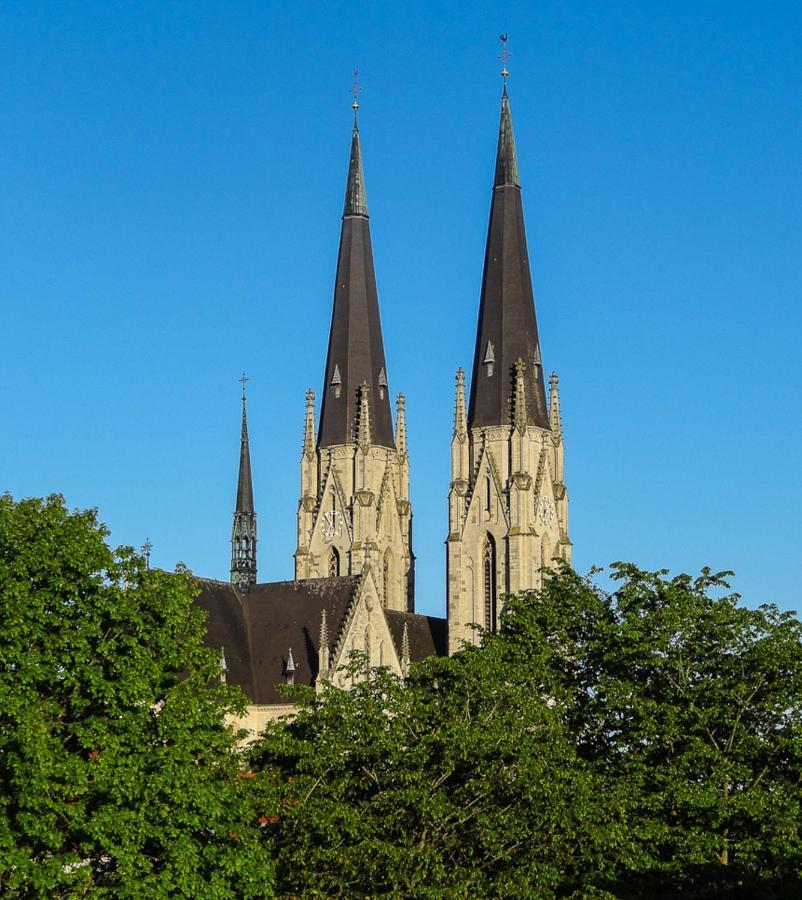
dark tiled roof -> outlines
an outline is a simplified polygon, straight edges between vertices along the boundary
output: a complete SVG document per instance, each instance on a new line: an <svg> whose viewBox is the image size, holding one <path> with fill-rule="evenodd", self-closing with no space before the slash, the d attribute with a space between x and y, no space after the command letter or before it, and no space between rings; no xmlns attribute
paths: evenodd
<svg viewBox="0 0 802 900"><path fill-rule="evenodd" d="M201 592L195 603L207 613L207 643L216 650L224 647L228 682L240 686L253 704L286 703L276 686L283 683L288 653L292 647L295 668L295 683L313 685L318 672L318 654L322 611L326 609L330 649L334 647L360 580L357 575L335 578L315 579L259 584L242 593L229 583L206 579L197 579ZM401 655L403 629L406 622L412 661L416 661L430 655L445 655L447 651L446 620L405 612L384 610L399 659Z"/></svg>
<svg viewBox="0 0 802 900"><path fill-rule="evenodd" d="M229 583L199 579L201 593L195 602L207 612L208 644L215 649L224 647L228 669L227 676L229 683L240 685L252 703L263 704L288 702L278 693L277 684L283 684L288 652L292 648L295 665L295 683L312 685L318 671L318 653L322 610L326 609L330 642L334 642L359 581L357 576L257 584L242 594Z"/></svg>
<svg viewBox="0 0 802 900"><path fill-rule="evenodd" d="M403 611L385 610L385 616L400 660L401 657L404 625L406 624L409 643L410 659L415 662L432 655L447 656L447 623L446 619L421 615Z"/></svg>
<svg viewBox="0 0 802 900"><path fill-rule="evenodd" d="M514 391L514 367L519 358L525 363L528 422L548 429L549 423L525 230L517 162L508 100L505 93L503 99L496 168L484 267L468 417L470 427L510 424ZM489 355L494 358L491 376L486 360ZM488 354L488 344L492 344L492 353Z"/></svg>
<svg viewBox="0 0 802 900"><path fill-rule="evenodd" d="M317 444L324 447L354 443L354 427L358 410L358 392L363 381L369 385L372 443L394 449L393 428L369 224L364 188L358 130L354 129L337 267L333 308Z"/></svg>

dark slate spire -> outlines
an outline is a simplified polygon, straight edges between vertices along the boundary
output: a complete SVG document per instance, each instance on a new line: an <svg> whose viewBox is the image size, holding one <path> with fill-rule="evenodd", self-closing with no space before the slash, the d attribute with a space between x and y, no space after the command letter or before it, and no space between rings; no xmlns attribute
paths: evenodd
<svg viewBox="0 0 802 900"><path fill-rule="evenodd" d="M481 295L468 418L470 428L511 424L515 391L515 369L519 359L523 362L525 382L526 423L548 428L549 422L524 223L518 166L506 82L502 97L498 145Z"/></svg>
<svg viewBox="0 0 802 900"><path fill-rule="evenodd" d="M358 127L355 114L336 276L333 307L318 437L318 447L351 444L356 439L355 428L359 407L359 393L362 383L368 383L372 443L391 448L395 447L373 259Z"/></svg>
<svg viewBox="0 0 802 900"><path fill-rule="evenodd" d="M248 379L244 372L240 380L243 386L242 395L242 411L241 442L237 494L232 533L231 582L243 589L255 583L257 574L256 553L257 536L256 529L256 515L254 509L253 493L247 421L245 385Z"/></svg>

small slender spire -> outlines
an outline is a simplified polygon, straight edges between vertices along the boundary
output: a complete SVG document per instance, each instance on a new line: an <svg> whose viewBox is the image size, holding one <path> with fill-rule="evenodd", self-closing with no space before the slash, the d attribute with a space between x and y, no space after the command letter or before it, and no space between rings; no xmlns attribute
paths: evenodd
<svg viewBox="0 0 802 900"><path fill-rule="evenodd" d="M249 379L244 372L239 380L242 385L241 448L236 508L236 512L254 513L252 478L249 449L245 384Z"/></svg>
<svg viewBox="0 0 802 900"><path fill-rule="evenodd" d="M321 620L319 644L318 661L319 676L327 674L330 666L329 657L330 652L327 613L325 607L321 614Z"/></svg>
<svg viewBox="0 0 802 900"><path fill-rule="evenodd" d="M559 382L557 372L553 371L550 377L550 394L549 415L550 427L554 437L559 437L562 432L559 391Z"/></svg>
<svg viewBox="0 0 802 900"><path fill-rule="evenodd" d="M153 546L148 536L146 540L141 549L141 553L145 560L146 568L150 569L151 554Z"/></svg>
<svg viewBox="0 0 802 900"><path fill-rule="evenodd" d="M371 444L371 429L369 395L370 388L366 380L360 385L358 417L355 430L357 442L364 452L367 450Z"/></svg>
<svg viewBox="0 0 802 900"><path fill-rule="evenodd" d="M396 427L395 442L399 455L404 456L407 452L407 437L405 411L405 397L403 393L399 393L396 402Z"/></svg>
<svg viewBox="0 0 802 900"><path fill-rule="evenodd" d="M464 371L461 367L457 369L456 378L456 392L455 405L454 428L454 436L460 438L467 437L467 419L465 393L465 375Z"/></svg>
<svg viewBox="0 0 802 900"><path fill-rule="evenodd" d="M225 654L225 650L223 646L221 646L220 655L219 665L220 673L219 678L221 683L225 684L227 681L227 674L228 668L226 659Z"/></svg>
<svg viewBox="0 0 802 900"><path fill-rule="evenodd" d="M402 635L401 664L402 673L403 677L407 677L409 672L410 662L410 648L407 622L404 622L404 626Z"/></svg>
<svg viewBox="0 0 802 900"><path fill-rule="evenodd" d="M525 374L525 363L520 357L515 364L515 391L513 401L513 412L512 419L513 425L522 434L528 424L528 417L526 405Z"/></svg>
<svg viewBox="0 0 802 900"><path fill-rule="evenodd" d="M307 388L306 395L306 402L305 421L303 445L303 455L308 459L313 459L315 452L315 395L313 390Z"/></svg>
<svg viewBox="0 0 802 900"><path fill-rule="evenodd" d="M242 408L241 441L237 492L231 541L231 582L242 589L246 589L256 582L257 574L256 546L257 542L256 523L256 516L254 508L251 464L250 460L245 387L248 379L244 372L239 380L242 385Z"/></svg>
<svg viewBox="0 0 802 900"><path fill-rule="evenodd" d="M293 685L296 668L293 657L292 648L290 647L288 652L288 656L285 668L286 683L289 685Z"/></svg>
<svg viewBox="0 0 802 900"><path fill-rule="evenodd" d="M344 207L343 217L354 216L361 216L368 217L367 198L362 164L357 115L359 104L357 98L362 89L357 80L358 69L354 69L354 82L351 89L354 100L352 106L354 113L354 119L350 157Z"/></svg>

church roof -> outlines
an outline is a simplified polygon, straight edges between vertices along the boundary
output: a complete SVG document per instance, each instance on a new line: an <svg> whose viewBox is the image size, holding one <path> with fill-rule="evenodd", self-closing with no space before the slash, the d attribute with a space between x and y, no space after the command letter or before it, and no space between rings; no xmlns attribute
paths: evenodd
<svg viewBox="0 0 802 900"><path fill-rule="evenodd" d="M372 443L391 448L395 447L380 317L358 127L354 122L338 258L332 315L318 435L318 447L348 444L355 442L355 425L359 408L358 394L363 383L368 385L371 439Z"/></svg>
<svg viewBox="0 0 802 900"><path fill-rule="evenodd" d="M293 655L295 684L313 685L317 676L322 611L326 611L330 646L332 650L360 583L359 575L257 584L242 592L227 582L198 578L200 593L195 603L207 613L207 642L210 647L225 652L227 683L239 685L253 704L278 704L290 702L278 692L278 685L284 684L290 648ZM400 659L404 624L407 623L411 660L415 661L433 654L444 655L446 651L446 620L409 613L384 611Z"/></svg>
<svg viewBox="0 0 802 900"><path fill-rule="evenodd" d="M484 267L468 415L469 427L510 425L515 387L515 366L520 358L525 365L527 423L549 428L549 422L535 308L525 230L517 157L506 85L502 99L497 155Z"/></svg>

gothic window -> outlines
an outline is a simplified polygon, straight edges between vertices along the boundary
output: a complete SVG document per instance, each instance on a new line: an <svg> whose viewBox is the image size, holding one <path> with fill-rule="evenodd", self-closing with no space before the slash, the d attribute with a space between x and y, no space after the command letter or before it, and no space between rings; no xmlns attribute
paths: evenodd
<svg viewBox="0 0 802 900"><path fill-rule="evenodd" d="M485 511L489 516L491 509L491 481L490 476L487 476L485 480Z"/></svg>
<svg viewBox="0 0 802 900"><path fill-rule="evenodd" d="M484 626L487 631L496 632L497 603L496 596L496 550L495 543L491 535L487 533L483 550L483 578L484 600Z"/></svg>
<svg viewBox="0 0 802 900"><path fill-rule="evenodd" d="M338 551L333 546L330 550L328 572L329 577L338 577L340 574L340 559Z"/></svg>

